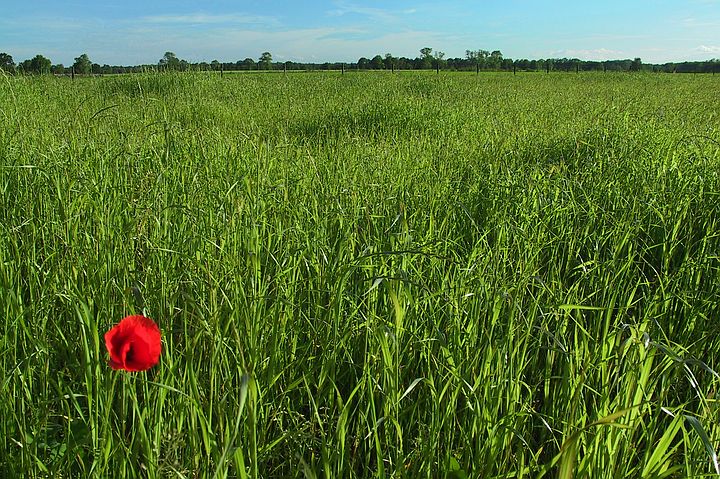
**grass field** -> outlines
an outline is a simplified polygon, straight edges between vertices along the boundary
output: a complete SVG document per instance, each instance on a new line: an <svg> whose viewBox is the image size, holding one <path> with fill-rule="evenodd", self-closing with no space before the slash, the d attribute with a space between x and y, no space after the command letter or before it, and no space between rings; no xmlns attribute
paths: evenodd
<svg viewBox="0 0 720 479"><path fill-rule="evenodd" d="M720 432L720 188L720 75L361 73L298 74L149 74L98 78L0 77L0 470L9 477L429 477L545 477L715 477ZM111 371L102 335L124 316L144 312L159 323L164 341L160 363L145 374Z"/></svg>

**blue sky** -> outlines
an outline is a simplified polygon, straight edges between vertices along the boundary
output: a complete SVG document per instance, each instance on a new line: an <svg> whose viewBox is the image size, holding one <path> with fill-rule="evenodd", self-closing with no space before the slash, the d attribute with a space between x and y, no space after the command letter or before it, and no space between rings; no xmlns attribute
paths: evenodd
<svg viewBox="0 0 720 479"><path fill-rule="evenodd" d="M188 61L236 61L249 57L257 59L263 51L270 51L275 61L355 61L362 56L370 57L389 52L396 56L417 57L421 48L427 46L446 53L446 57L463 57L467 49L501 50L507 58L575 57L596 60L641 57L646 63L720 58L720 0L609 0L605 1L489 0L485 1L451 0L438 1L402 0L389 2L338 0L310 0L293 2L285 0L240 1L136 0L113 1L95 0L0 0L0 52L8 52L18 62L40 53L57 63L72 64L74 57L87 52L93 61L102 64L129 64L156 63L167 50Z"/></svg>

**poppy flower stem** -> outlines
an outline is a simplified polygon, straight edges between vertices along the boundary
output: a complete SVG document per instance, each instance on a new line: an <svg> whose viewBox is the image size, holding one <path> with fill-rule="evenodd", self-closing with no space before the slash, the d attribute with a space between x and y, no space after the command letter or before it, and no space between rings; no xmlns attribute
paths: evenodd
<svg viewBox="0 0 720 479"><path fill-rule="evenodd" d="M120 421L120 425L121 438L126 439L126 421L123 419L128 417L126 407L127 400L126 399L127 394L126 379L127 381L126 375L120 375L120 402L119 409L117 412L117 416Z"/></svg>

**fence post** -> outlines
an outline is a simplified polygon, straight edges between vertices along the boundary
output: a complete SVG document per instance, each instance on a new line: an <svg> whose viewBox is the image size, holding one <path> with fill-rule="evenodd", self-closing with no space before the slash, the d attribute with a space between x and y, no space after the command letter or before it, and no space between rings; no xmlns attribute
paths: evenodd
<svg viewBox="0 0 720 479"><path fill-rule="evenodd" d="M75 74L74 67L71 67L71 79L73 82L75 78Z"/></svg>
<svg viewBox="0 0 720 479"><path fill-rule="evenodd" d="M513 74L516 75L516 66L517 65L513 64Z"/></svg>
<svg viewBox="0 0 720 479"><path fill-rule="evenodd" d="M394 63L391 63L391 73L394 73L395 69L394 67Z"/></svg>
<svg viewBox="0 0 720 479"><path fill-rule="evenodd" d="M344 63L342 63L341 66L341 74L345 75L344 74L345 70L344 65Z"/></svg>
<svg viewBox="0 0 720 479"><path fill-rule="evenodd" d="M439 60L436 64L436 73L439 74Z"/></svg>
<svg viewBox="0 0 720 479"><path fill-rule="evenodd" d="M223 78L224 70L224 63L221 63L220 66L220 77Z"/></svg>

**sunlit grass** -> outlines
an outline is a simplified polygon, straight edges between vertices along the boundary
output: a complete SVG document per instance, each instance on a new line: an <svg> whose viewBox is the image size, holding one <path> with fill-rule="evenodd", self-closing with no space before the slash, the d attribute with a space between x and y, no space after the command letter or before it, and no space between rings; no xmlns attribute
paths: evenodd
<svg viewBox="0 0 720 479"><path fill-rule="evenodd" d="M720 299L720 119L716 108L717 76L597 74L317 74L170 74L78 79L0 78L0 436L0 468L12 477L585 477L709 477L716 473L720 415L717 403ZM160 364L146 373L130 374L110 370L102 336L120 317L144 313L159 323L164 341Z"/></svg>

